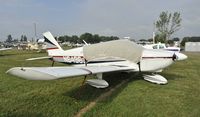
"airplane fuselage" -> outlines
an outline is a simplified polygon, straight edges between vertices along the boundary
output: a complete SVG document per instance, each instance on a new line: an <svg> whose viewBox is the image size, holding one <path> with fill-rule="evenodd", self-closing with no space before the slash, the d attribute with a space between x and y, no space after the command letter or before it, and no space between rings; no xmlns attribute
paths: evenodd
<svg viewBox="0 0 200 117"><path fill-rule="evenodd" d="M166 51L158 50L154 50L144 49L141 58L140 63L141 71L146 72L153 72L164 69L173 63L173 53ZM79 48L72 49L64 51L61 51L56 49L49 53L49 57L50 55L53 59L53 61L70 64L74 64L76 66L84 66L86 61L83 54L83 47L79 47ZM119 60L110 60L104 59L106 60L96 61L88 61L87 65L89 66L93 66L102 65L100 66L109 65L130 65L128 66L132 65L133 67L137 64L132 63L131 61ZM139 66L138 69L133 70L135 71L139 71ZM66 56L61 56L64 55Z"/></svg>

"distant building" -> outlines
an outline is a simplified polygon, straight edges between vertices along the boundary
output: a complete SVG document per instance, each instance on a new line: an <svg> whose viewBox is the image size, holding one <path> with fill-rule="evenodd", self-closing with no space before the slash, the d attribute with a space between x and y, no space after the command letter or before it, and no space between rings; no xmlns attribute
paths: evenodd
<svg viewBox="0 0 200 117"><path fill-rule="evenodd" d="M186 42L185 45L185 51L192 52L200 52L200 42Z"/></svg>

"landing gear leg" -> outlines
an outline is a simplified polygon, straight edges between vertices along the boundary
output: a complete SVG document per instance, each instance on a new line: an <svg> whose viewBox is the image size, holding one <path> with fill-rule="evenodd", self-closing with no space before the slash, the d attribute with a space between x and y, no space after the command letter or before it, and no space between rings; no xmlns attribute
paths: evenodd
<svg viewBox="0 0 200 117"><path fill-rule="evenodd" d="M51 67L52 66L53 67L55 62L53 59Z"/></svg>
<svg viewBox="0 0 200 117"><path fill-rule="evenodd" d="M83 82L82 83L82 87L85 83L85 79L86 81L87 76L84 76Z"/></svg>

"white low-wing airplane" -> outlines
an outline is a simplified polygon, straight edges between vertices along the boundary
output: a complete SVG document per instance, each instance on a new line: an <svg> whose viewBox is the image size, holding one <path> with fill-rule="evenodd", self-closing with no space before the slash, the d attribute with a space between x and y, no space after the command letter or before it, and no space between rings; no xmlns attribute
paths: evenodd
<svg viewBox="0 0 200 117"><path fill-rule="evenodd" d="M165 47L167 46L163 43L159 43L161 42L153 44L147 45L142 46L147 49L161 49L169 51L178 52L180 52L180 48L178 47Z"/></svg>
<svg viewBox="0 0 200 117"><path fill-rule="evenodd" d="M102 79L103 73L119 71L136 72L158 72L175 62L173 61L187 59L187 56L181 53L176 53L160 50L152 50L146 49L141 46L134 43L128 40L118 40L89 45L64 51L57 42L49 31L45 33L43 33L45 41L47 45L47 49L49 57L51 57L54 61L74 64L73 66L67 67L15 67L8 70L7 73L20 77L31 80L51 80L70 77L77 76L85 76L93 74L97 75L97 79L91 79L86 81L88 84L97 88L105 88L109 86L109 85L106 81ZM144 79L150 82L161 84L166 84L167 80L162 76L157 74L155 75L143 75Z"/></svg>
<svg viewBox="0 0 200 117"><path fill-rule="evenodd" d="M0 51L9 50L13 48L11 48L0 48Z"/></svg>

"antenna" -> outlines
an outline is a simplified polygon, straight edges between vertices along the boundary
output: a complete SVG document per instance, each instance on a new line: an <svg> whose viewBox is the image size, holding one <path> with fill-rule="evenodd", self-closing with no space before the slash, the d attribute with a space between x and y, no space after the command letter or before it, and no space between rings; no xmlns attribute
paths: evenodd
<svg viewBox="0 0 200 117"><path fill-rule="evenodd" d="M37 40L37 36L36 27L36 23L34 23L34 31L35 34L34 37L35 35L34 40L35 42Z"/></svg>
<svg viewBox="0 0 200 117"><path fill-rule="evenodd" d="M155 21L153 24L153 45L155 42Z"/></svg>
<svg viewBox="0 0 200 117"><path fill-rule="evenodd" d="M153 45L155 42L155 32L153 32Z"/></svg>

